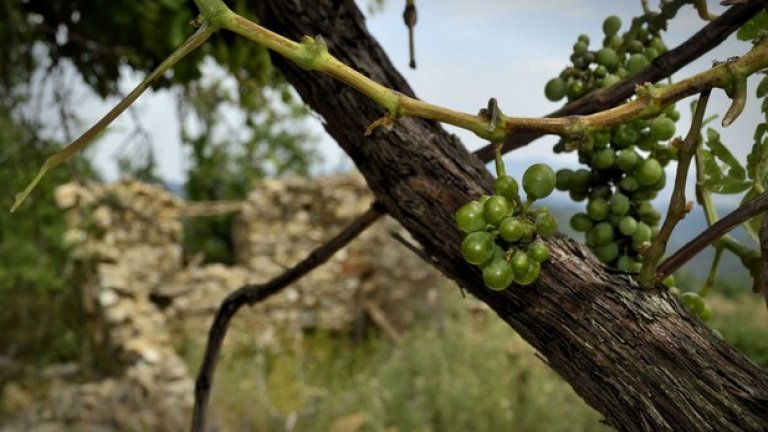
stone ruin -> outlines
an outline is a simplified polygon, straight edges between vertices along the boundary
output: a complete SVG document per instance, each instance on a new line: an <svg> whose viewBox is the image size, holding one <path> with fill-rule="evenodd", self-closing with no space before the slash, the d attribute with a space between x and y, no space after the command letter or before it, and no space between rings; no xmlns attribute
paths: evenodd
<svg viewBox="0 0 768 432"><path fill-rule="evenodd" d="M174 347L179 341L193 340L202 346L215 310L226 294L246 283L266 282L299 261L365 211L373 198L359 175L314 178L264 179L244 202L222 203L186 202L157 187L132 181L106 185L65 184L55 194L70 227L65 237L82 278L80 289L91 345L103 378L87 383L52 385L48 400L15 407L16 417L0 424L0 431L174 431L187 429L193 400L193 377ZM243 309L235 319L253 332L247 341L268 345L290 338L301 338L305 329L365 333L367 325L377 327L396 343L419 309L435 305L438 289L445 279L391 237L395 231L407 239L407 235L392 219L383 218L323 265L298 282L258 305ZM237 212L233 229L236 265L202 264L198 258L185 256L183 248L183 220L217 214ZM24 392L12 385L5 388L3 396ZM237 336L229 336L225 345Z"/></svg>

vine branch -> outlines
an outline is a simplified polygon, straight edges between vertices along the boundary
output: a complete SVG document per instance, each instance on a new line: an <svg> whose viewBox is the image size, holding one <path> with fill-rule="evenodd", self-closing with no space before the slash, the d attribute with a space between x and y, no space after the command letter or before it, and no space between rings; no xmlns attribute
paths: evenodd
<svg viewBox="0 0 768 432"><path fill-rule="evenodd" d="M756 215L768 210L768 193L763 193L743 205L716 222L705 230L692 240L682 247L660 265L657 272L657 277L662 280L667 276L673 273L707 246L715 241L728 232Z"/></svg>
<svg viewBox="0 0 768 432"><path fill-rule="evenodd" d="M656 267L666 250L667 243L677 223L685 217L686 211L686 204L685 189L687 176L691 161L701 141L701 128L710 94L709 90L702 92L697 104L689 131L685 139L678 145L678 161L674 185L666 218L657 236L643 255L643 262L638 279L639 284L645 289L653 288L657 280Z"/></svg>
<svg viewBox="0 0 768 432"><path fill-rule="evenodd" d="M717 66L689 78L659 89L646 87L643 96L619 106L589 115L560 118L528 118L499 115L497 122L491 122L485 115L464 113L429 103L403 94L378 83L346 65L330 54L322 37L303 37L300 43L284 37L229 11L211 18L221 27L230 30L266 47L289 59L302 68L323 73L356 89L387 110L385 117L393 119L403 116L417 117L446 123L471 131L480 137L493 142L502 141L505 136L522 131L532 131L549 134L581 136L591 130L615 126L637 118L644 118L658 113L664 107L686 97L714 88L731 88L736 75L746 76L768 67L768 42L758 45L742 57ZM199 0L216 2L220 0Z"/></svg>
<svg viewBox="0 0 768 432"><path fill-rule="evenodd" d="M265 300L304 276L312 270L324 263L338 251L370 226L384 214L384 209L375 201L368 210L353 221L341 232L314 250L304 259L275 278L264 284L249 284L241 287L229 294L222 302L210 327L207 343L202 364L195 383L195 401L191 428L192 432L205 432L206 412L219 354L231 320L236 313L245 305L253 305Z"/></svg>
<svg viewBox="0 0 768 432"><path fill-rule="evenodd" d="M60 151L46 159L36 176L24 190L18 194L10 211L15 212L28 196L46 173L68 159L87 145L95 138L141 95L156 80L187 55L201 45L216 31L216 27L211 25L209 21L204 21L193 35L188 38L179 48L170 55L125 97L95 124L69 145Z"/></svg>

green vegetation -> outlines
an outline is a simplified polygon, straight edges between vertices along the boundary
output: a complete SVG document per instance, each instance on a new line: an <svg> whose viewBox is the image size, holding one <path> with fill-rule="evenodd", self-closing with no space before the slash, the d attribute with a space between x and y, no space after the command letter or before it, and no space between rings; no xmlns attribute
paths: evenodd
<svg viewBox="0 0 768 432"><path fill-rule="evenodd" d="M396 346L379 334L372 334L360 343L350 337L324 334L307 334L301 343L284 343L280 349L258 350L246 335L254 331L235 323L229 344L221 361L213 397L212 420L222 425L223 430L284 430L289 417L296 415L296 431L327 430L342 419L364 419L363 431L487 431L508 430L563 431L593 431L608 430L599 423L601 416L589 407L537 357L529 346L490 311L468 312L462 309L469 301L452 294L453 312L436 312L433 317L425 317L410 331L400 346ZM192 370L198 366L201 347L186 347L186 358Z"/></svg>
<svg viewBox="0 0 768 432"><path fill-rule="evenodd" d="M79 168L82 174L88 175L88 164L80 160L78 165L70 164L70 171L58 169L33 198L34 204L22 218L15 217L7 211L0 211L0 318L0 355L37 366L63 361L71 361L81 358L84 337L82 319L78 313L80 302L73 277L68 266L67 248L64 243L65 221L54 201L54 187L70 180L70 172ZM16 192L20 191L38 169L47 155L58 149L57 144L39 139L30 130L31 125L20 125L0 104L0 168L3 174L0 186L1 205L10 205ZM0 368L0 383L9 378L6 373L14 374L12 368Z"/></svg>

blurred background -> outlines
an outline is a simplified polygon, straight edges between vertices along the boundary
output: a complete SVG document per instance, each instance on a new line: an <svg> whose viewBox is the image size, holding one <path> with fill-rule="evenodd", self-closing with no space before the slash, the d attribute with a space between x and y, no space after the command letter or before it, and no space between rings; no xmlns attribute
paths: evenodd
<svg viewBox="0 0 768 432"><path fill-rule="evenodd" d="M49 174L17 215L0 212L0 430L177 430L186 423L192 377L198 368L210 315L226 292L247 282L266 280L293 264L365 209L371 198L349 159L323 132L322 119L305 107L259 46L222 32L173 69L84 152ZM218 374L212 409L219 430L335 430L339 431L484 430L598 430L600 417L542 362L528 345L492 313L410 255L390 234L400 228L384 220L305 282L235 319ZM0 0L0 207L8 208L46 158L89 127L188 36L195 4L186 0L96 1ZM642 12L641 1L604 3L596 0L519 2L417 1L416 70L408 68L407 32L402 20L402 1L360 0L370 28L421 99L463 111L476 112L493 96L507 115L541 116L560 107L544 98L543 85L564 68L579 33L601 41L604 17L617 14L625 24ZM752 295L749 274L726 251L711 302L716 317L708 324L758 364L768 366L768 319L762 299ZM578 166L576 154L553 154L554 138L544 138L505 157L509 171L518 177L529 164L543 161L556 168ZM731 128L718 128L723 141L743 163L761 116L751 90L747 109ZM679 80L750 49L734 37L674 75ZM705 24L691 6L682 8L663 36L668 47L676 46ZM713 255L705 252L676 275L681 290L699 290ZM670 248L682 245L706 226L702 212L697 208L680 224ZM569 235L568 217L583 207L557 191L546 203ZM470 133L447 126L472 150L487 144ZM741 196L716 196L720 215L734 209ZM686 101L679 103L678 135L687 129L691 113ZM714 92L710 111L724 113L730 102L721 92ZM253 18L246 0L227 2L237 12ZM663 209L670 195L662 193L655 203ZM751 248L751 238L738 231L735 236ZM709 1L713 14L725 10Z"/></svg>

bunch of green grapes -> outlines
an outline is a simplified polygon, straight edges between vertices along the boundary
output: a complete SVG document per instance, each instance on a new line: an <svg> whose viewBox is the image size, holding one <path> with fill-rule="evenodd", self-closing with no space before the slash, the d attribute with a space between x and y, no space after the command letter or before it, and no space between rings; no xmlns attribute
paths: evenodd
<svg viewBox="0 0 768 432"><path fill-rule="evenodd" d="M580 35L573 47L573 53L571 57L572 66L568 67L557 77L550 80L545 86L545 96L552 101L558 101L565 97L572 101L595 89L611 86L624 78L635 74L649 66L651 61L667 50L657 31L644 24L636 30L619 35L621 20L615 16L610 16L603 23L604 38L601 49L590 52L589 45L590 41L588 35Z"/></svg>
<svg viewBox="0 0 768 432"><path fill-rule="evenodd" d="M529 285L537 279L540 273L540 264L549 258L550 253L548 247L538 238L552 235L557 229L557 221L545 208L535 209L529 208L532 202L550 195L555 188L556 176L553 170L546 164L534 164L526 170L523 177L523 188L528 197L525 203L520 200L518 182L512 177L501 173L494 183L495 194L491 196L485 195L464 205L456 211L455 219L458 228L467 234L461 245L461 253L466 261L481 268L485 285L494 290L504 290L514 282L520 285Z"/></svg>
<svg viewBox="0 0 768 432"><path fill-rule="evenodd" d="M574 201L586 201L586 211L575 214L570 221L572 228L585 234L585 242L600 260L609 265L628 272L638 272L641 266L642 253L656 234L661 215L651 202L666 185L665 166L676 157L676 150L667 143L675 134L679 114L673 105L654 118L635 120L611 129L595 132L579 152L579 162L587 167L575 170L563 169L556 173L556 188L568 192ZM589 51L589 39L582 34L574 47L573 65L565 69L561 75L547 82L545 93L550 100L559 100L566 96L573 100L596 88L608 86L629 75L635 74L649 65L651 60L667 49L656 33L644 26L631 33L618 34L621 24L619 17L611 16L602 24L605 35L602 48L597 51Z"/></svg>

